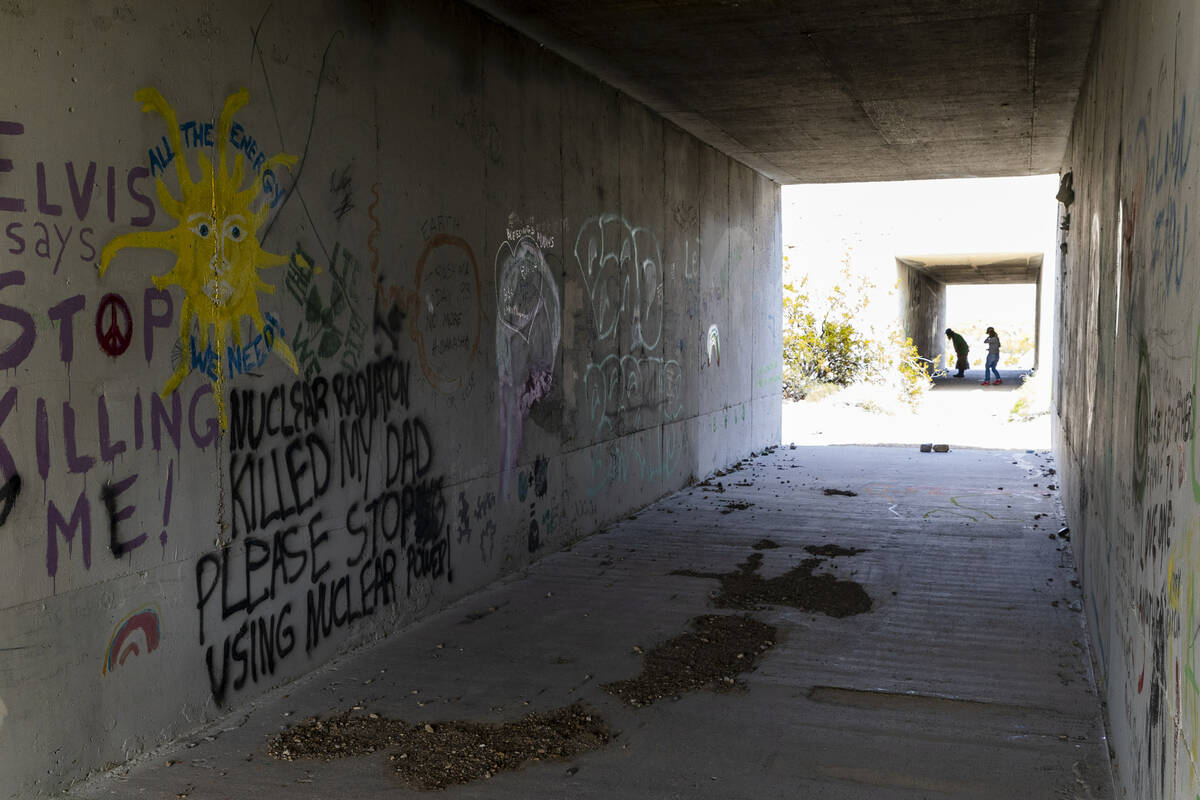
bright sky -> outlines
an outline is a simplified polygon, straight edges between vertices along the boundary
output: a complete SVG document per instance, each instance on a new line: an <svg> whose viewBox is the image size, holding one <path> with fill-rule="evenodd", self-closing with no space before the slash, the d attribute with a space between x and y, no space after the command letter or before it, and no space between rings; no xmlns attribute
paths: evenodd
<svg viewBox="0 0 1200 800"><path fill-rule="evenodd" d="M895 253L930 253L1040 251L1054 242L1056 175L1030 177L845 184L814 184L782 187L784 248L820 233L853 235L865 242L887 240Z"/></svg>

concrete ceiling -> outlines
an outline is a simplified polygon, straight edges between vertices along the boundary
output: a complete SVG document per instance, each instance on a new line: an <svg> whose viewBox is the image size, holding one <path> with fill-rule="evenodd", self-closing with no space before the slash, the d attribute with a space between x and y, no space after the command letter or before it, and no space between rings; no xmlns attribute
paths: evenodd
<svg viewBox="0 0 1200 800"><path fill-rule="evenodd" d="M1043 262L1043 252L1030 253L1000 253L923 255L897 256L897 262L918 270L944 284L1026 284L1038 282Z"/></svg>
<svg viewBox="0 0 1200 800"><path fill-rule="evenodd" d="M781 183L838 182L1031 175L1058 171L1102 0L589 0L468 0L476 6L640 100L689 132Z"/></svg>

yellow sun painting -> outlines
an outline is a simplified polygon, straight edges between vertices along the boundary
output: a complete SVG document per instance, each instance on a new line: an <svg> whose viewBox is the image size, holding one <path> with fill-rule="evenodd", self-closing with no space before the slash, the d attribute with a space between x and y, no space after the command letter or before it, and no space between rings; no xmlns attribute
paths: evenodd
<svg viewBox="0 0 1200 800"><path fill-rule="evenodd" d="M241 152L235 152L231 166L227 154L234 114L249 102L249 93L245 88L227 97L218 125L218 164L216 169L202 151L198 155L200 179L193 180L186 162L177 114L156 88L143 88L135 94L144 112L157 112L165 121L182 199L174 198L160 177L157 181L157 193L162 209L179 223L171 230L127 233L111 240L103 249L98 267L101 278L120 249L133 247L169 250L178 257L172 270L151 279L159 290L176 285L185 293L179 317L179 337L184 357L160 393L165 397L175 390L193 367L193 355L203 356L211 345L222 359L230 338L240 348L242 319L248 316L261 335L266 325L258 300L258 292L274 294L274 287L260 279L258 271L287 263L289 257L263 251L256 234L270 212L269 202L254 207L263 183L260 177L243 189L244 161ZM226 373L220 366L209 374L222 430L228 427L222 388ZM294 372L299 372L295 357L281 335L266 338ZM276 165L293 166L297 157L281 153L264 162L260 176ZM198 339L191 334L194 323L198 329Z"/></svg>

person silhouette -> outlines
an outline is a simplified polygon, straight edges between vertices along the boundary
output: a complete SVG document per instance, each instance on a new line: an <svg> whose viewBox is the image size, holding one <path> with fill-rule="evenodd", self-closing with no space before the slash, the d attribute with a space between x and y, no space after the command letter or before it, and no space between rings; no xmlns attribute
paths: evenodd
<svg viewBox="0 0 1200 800"><path fill-rule="evenodd" d="M984 380L981 385L985 386L992 385L999 385L1003 383L996 368L998 363L1001 344L997 334L993 327L990 326L986 328L987 336L983 342L988 346L988 353L985 363L985 373ZM995 375L995 380L989 380L989 375Z"/></svg>
<svg viewBox="0 0 1200 800"><path fill-rule="evenodd" d="M950 339L956 354L956 369L958 370L954 377L959 378L964 377L965 370L969 368L968 356L969 350L969 346L964 337L954 331L948 327L945 332L948 339Z"/></svg>

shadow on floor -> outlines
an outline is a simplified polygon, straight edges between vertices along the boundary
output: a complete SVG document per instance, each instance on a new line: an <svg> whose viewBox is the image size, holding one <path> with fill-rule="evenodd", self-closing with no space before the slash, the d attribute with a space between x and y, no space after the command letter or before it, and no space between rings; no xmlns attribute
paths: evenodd
<svg viewBox="0 0 1200 800"><path fill-rule="evenodd" d="M939 377L932 379L933 385L932 390L939 391L986 388L999 392L1010 392L1019 389L1026 378L1032 374L1033 370L998 370L1002 383L997 386L981 387L984 373L982 369L971 369L966 371L963 378L955 378L952 373L947 377Z"/></svg>

